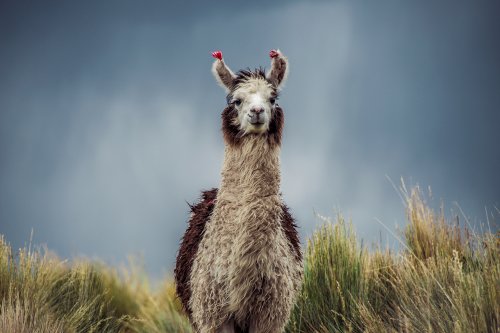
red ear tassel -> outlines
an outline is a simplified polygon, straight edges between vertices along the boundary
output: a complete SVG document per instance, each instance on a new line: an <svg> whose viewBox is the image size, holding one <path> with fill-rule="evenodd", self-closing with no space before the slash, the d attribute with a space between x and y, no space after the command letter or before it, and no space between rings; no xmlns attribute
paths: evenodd
<svg viewBox="0 0 500 333"><path fill-rule="evenodd" d="M276 51L278 50L274 50L274 49L270 51L269 54L270 58L274 58L278 56L280 54Z"/></svg>
<svg viewBox="0 0 500 333"><path fill-rule="evenodd" d="M219 49L218 51L214 51L212 54L213 57L218 59L221 60L222 60L222 53Z"/></svg>

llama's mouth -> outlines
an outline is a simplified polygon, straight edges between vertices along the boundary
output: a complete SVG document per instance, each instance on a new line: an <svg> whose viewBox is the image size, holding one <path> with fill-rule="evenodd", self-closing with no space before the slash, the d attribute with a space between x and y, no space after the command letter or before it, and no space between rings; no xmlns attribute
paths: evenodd
<svg viewBox="0 0 500 333"><path fill-rule="evenodd" d="M253 125L258 127L262 126L265 122L265 120L257 114L258 115L250 115L249 118L249 122Z"/></svg>
<svg viewBox="0 0 500 333"><path fill-rule="evenodd" d="M255 127L260 127L264 125L264 122L251 122L251 124Z"/></svg>

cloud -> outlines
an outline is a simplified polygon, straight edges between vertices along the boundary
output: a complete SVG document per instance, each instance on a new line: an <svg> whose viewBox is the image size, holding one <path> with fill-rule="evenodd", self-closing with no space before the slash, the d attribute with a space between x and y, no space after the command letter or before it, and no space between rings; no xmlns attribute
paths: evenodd
<svg viewBox="0 0 500 333"><path fill-rule="evenodd" d="M197 9L187 21L169 12L167 21L151 8L124 6L116 18L101 13L88 20L64 9L51 17L51 10L13 31L0 55L2 74L0 88L0 231L18 248L29 238L31 228L35 228L35 242L43 242L63 256L84 255L100 257L115 263L130 254L143 253L149 269L156 274L172 267L179 240L186 226L188 203L196 200L200 190L218 186L224 149L220 129L220 116L226 97L211 75L211 50L222 49L228 64L233 70L270 64L266 53L272 48L280 48L291 60L291 73L280 100L286 119L282 156L282 193L300 223L302 236L311 234L317 222L314 212L332 216L337 208L352 219L359 234L369 243L385 233L375 218L390 226L404 223L404 209L386 175L397 181L402 176L424 186L432 184L436 198L460 202L467 213L481 215L485 205L497 204L499 187L498 122L498 47L492 45L495 17L482 7L480 17L470 16L469 4L464 3L445 15L421 5L378 3L365 7L345 2L294 3L266 8L210 5L210 10ZM187 4L181 13L190 12Z"/></svg>

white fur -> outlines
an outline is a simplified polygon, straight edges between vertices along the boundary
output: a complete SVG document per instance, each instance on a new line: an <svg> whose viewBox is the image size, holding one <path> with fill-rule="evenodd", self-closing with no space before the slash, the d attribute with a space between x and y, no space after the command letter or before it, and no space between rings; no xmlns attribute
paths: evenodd
<svg viewBox="0 0 500 333"><path fill-rule="evenodd" d="M233 100L239 99L241 102L240 106L235 106L238 112L238 122L237 124L246 134L251 133L261 133L265 132L269 129L269 125L271 118L271 111L273 106L270 102L270 98L272 97L273 89L272 85L264 79L258 78L252 78L247 81L237 86L233 93ZM264 124L257 127L250 123L251 109L256 107L264 109L264 113L260 116L264 118Z"/></svg>

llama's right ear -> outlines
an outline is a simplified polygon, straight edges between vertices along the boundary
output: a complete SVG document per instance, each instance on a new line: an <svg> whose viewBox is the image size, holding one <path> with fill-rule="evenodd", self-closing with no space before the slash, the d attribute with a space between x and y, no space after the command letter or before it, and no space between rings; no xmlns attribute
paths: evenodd
<svg viewBox="0 0 500 333"><path fill-rule="evenodd" d="M216 59L212 66L212 72L215 77L217 81L228 93L234 88L236 76L226 65L223 60L221 51L216 51L211 54Z"/></svg>

